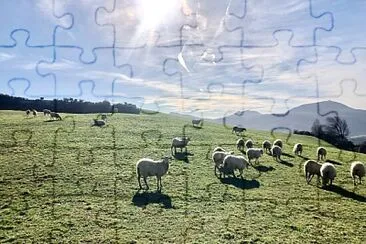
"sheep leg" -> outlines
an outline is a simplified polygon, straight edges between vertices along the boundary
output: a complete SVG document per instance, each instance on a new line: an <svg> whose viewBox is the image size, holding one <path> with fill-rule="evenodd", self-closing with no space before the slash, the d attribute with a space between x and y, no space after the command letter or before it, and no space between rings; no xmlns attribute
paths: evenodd
<svg viewBox="0 0 366 244"><path fill-rule="evenodd" d="M308 180L309 178L308 183L309 184L310 183L314 175L313 174L309 174Z"/></svg>
<svg viewBox="0 0 366 244"><path fill-rule="evenodd" d="M356 177L354 175L353 179L354 183L354 186L356 186Z"/></svg>
<svg viewBox="0 0 366 244"><path fill-rule="evenodd" d="M137 178L138 178L139 188L140 191L142 188L140 180L141 178L139 174Z"/></svg>
<svg viewBox="0 0 366 244"><path fill-rule="evenodd" d="M146 185L146 190L149 190L149 187L147 183L146 177L143 177L145 185Z"/></svg>
<svg viewBox="0 0 366 244"><path fill-rule="evenodd" d="M361 185L362 184L362 180L360 175L359 177L359 181Z"/></svg>
<svg viewBox="0 0 366 244"><path fill-rule="evenodd" d="M243 170L238 170L240 171L240 175L239 175L242 180L243 178Z"/></svg>

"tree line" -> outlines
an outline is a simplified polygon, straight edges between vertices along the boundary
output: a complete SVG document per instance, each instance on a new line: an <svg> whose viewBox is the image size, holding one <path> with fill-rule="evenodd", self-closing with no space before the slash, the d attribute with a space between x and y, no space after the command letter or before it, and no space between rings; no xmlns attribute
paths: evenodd
<svg viewBox="0 0 366 244"><path fill-rule="evenodd" d="M37 99L33 100L25 98L20 97L16 97L4 94L0 94L0 110L23 110L34 109L38 111L42 111L44 109L49 109L52 111L66 113L108 113L112 112L125 113L140 114L140 108L137 108L135 104L124 103L112 104L108 101L96 102L91 102L69 98L46 100L42 98Z"/></svg>

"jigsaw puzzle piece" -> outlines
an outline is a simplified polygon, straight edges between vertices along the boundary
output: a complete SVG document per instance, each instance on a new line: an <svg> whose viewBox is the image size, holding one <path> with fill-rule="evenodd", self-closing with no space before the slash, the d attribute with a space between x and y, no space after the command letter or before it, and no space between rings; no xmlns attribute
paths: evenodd
<svg viewBox="0 0 366 244"><path fill-rule="evenodd" d="M315 30L321 28L329 30L332 26L331 15L330 13L325 13L316 17L312 11L312 0L297 0L290 2L275 2L267 0L245 0L244 9L230 9L232 17L228 22L227 27L230 31L239 31L243 34L242 45L245 46L276 46L277 42L273 35L274 32L280 30L287 30L292 32L294 36L290 41L291 45L302 46L306 45L309 46L314 45L315 36L314 35ZM301 24L299 24L299 19L301 19Z"/></svg>
<svg viewBox="0 0 366 244"><path fill-rule="evenodd" d="M316 42L315 44L321 46L336 47L340 47L340 52L335 59L340 62L353 62L358 58L352 50L359 48L366 48L366 41L364 37L364 32L365 30L364 23L366 19L365 15L363 14L366 10L366 2L358 0L352 2L344 0L335 2L330 0L326 0L322 1L312 1L313 12L317 15L322 15L331 12L332 18L332 29L321 29L317 30L315 38ZM351 16L348 15L352 12Z"/></svg>
<svg viewBox="0 0 366 244"><path fill-rule="evenodd" d="M40 80L36 70L37 64L39 60L48 59L52 59L53 55L53 47L31 47L27 45L28 33L24 31L19 31L11 33L11 37L14 42L14 45L5 47L0 47L0 63L2 64L2 68L0 72L1 78L0 87L0 91L7 94L32 97L37 97L50 95L55 93L55 84L52 82Z"/></svg>
<svg viewBox="0 0 366 244"><path fill-rule="evenodd" d="M97 23L97 10L105 6L107 1L101 0L97 0L77 2L70 0L55 0L54 9L55 15L59 17L61 21L67 18L71 18L71 24L66 27L56 28L55 33L55 45L59 47L78 47L80 54L79 60L86 63L95 62L97 58L95 51L97 48L106 47L113 47L113 31L111 27L102 26Z"/></svg>
<svg viewBox="0 0 366 244"><path fill-rule="evenodd" d="M55 16L53 9L53 0L32 1L26 0L16 0L12 1L1 1L0 17L2 25L0 32L0 46L6 45L7 46L14 45L14 40L11 42L11 36L14 31L23 31L27 33L26 45L33 46L52 46L54 43L54 29L59 25L67 24L71 19L66 18L62 21Z"/></svg>

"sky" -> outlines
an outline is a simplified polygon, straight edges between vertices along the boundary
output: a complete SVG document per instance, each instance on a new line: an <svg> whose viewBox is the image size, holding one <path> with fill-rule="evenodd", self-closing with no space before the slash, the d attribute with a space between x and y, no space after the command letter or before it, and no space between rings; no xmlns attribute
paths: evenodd
<svg viewBox="0 0 366 244"><path fill-rule="evenodd" d="M355 108L366 109L365 96L366 51L365 22L366 1L296 0L283 1L251 0L128 0L121 1L105 0L1 0L0 19L2 25L0 33L0 93L35 99L41 97L47 99L69 97L91 101L130 102L140 107L165 112L189 113L200 116L213 118L244 110L253 110L265 113L284 113L289 109L303 104L326 100L334 100Z"/></svg>

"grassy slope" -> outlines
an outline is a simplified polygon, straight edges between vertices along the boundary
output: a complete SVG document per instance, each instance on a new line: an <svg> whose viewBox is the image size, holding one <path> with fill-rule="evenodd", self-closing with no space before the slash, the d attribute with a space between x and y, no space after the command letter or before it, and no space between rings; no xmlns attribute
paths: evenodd
<svg viewBox="0 0 366 244"><path fill-rule="evenodd" d="M306 184L302 170L303 158L291 157L292 146L298 142L304 143L304 157L314 158L318 141L311 137L292 135L283 149L291 155L282 157L288 163L278 164L268 154L260 159L259 171L252 168L245 172L245 182L233 181L222 183L214 176L212 163L209 158L211 147L221 144L231 144L223 147L238 153L234 144L237 138L230 130L218 125L205 123L203 129L186 128L185 132L193 139L187 150L194 155L189 156L189 163L174 159L167 175L163 177L163 195L154 193L156 180L150 179L150 194L136 195L137 183L134 166L137 160L143 157L158 158L170 152L170 138L183 134L183 125L190 122L167 115L113 115L107 128L90 127L90 122L94 115L71 115L63 121L45 122L43 117L25 119L23 113L10 111L0 111L0 195L0 242L12 241L21 242L78 242L82 241L103 242L127 242L135 240L139 243L154 242L238 243L242 241L265 242L299 242L366 243L366 222L365 185L358 186L355 191L349 173L349 163L355 156L357 160L366 161L365 155L342 152L325 144L328 149L328 158L342 163L336 166L338 173L333 191L317 188L315 177L310 185ZM274 140L269 132L248 130L245 138L253 138L257 147L265 139ZM278 133L277 137L285 140L287 135ZM12 135L18 142L13 142Z"/></svg>

